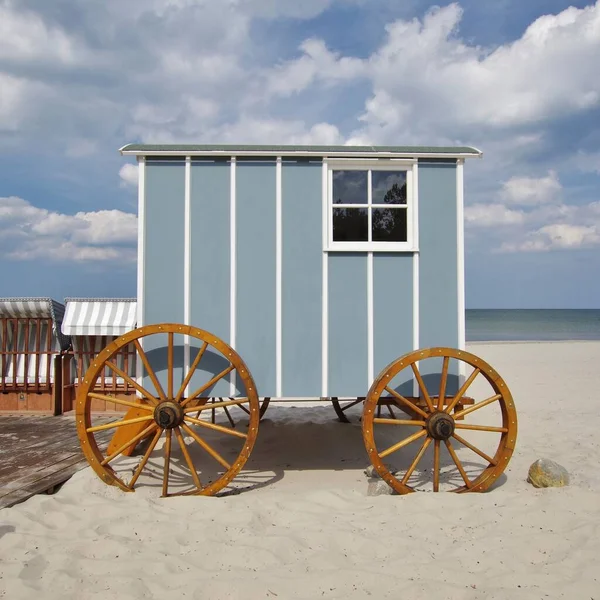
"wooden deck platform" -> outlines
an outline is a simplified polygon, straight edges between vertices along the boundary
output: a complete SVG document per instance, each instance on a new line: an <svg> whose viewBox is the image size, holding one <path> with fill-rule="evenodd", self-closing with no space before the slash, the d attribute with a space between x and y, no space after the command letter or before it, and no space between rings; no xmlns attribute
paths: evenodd
<svg viewBox="0 0 600 600"><path fill-rule="evenodd" d="M74 416L9 416L0 415L0 509L23 501L36 494L51 491L88 464L81 451L76 431ZM114 430L107 430L102 438L95 437L107 445ZM118 415L106 417L105 423L117 419ZM96 419L100 425L102 419Z"/></svg>

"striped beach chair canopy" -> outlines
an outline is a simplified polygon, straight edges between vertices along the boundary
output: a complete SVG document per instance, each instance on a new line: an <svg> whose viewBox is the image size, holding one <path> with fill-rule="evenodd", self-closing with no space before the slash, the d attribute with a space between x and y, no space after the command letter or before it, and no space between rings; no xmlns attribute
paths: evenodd
<svg viewBox="0 0 600 600"><path fill-rule="evenodd" d="M50 298L0 298L0 341L2 349L2 385L47 384L52 382L52 365L53 355L68 349L70 345L70 337L62 333L61 327L65 310L64 305Z"/></svg>
<svg viewBox="0 0 600 600"><path fill-rule="evenodd" d="M106 336L115 337L126 333L135 328L137 317L137 304L135 299L97 299L67 298L65 315L62 326L63 333L70 336Z"/></svg>
<svg viewBox="0 0 600 600"><path fill-rule="evenodd" d="M72 372L75 381L80 380L89 367L91 361L102 349L119 336L125 334L136 327L137 317L137 303L135 299L127 298L123 299L107 298L103 299L67 298L65 315L62 326L64 334L71 336L74 353L74 368ZM136 369L135 352L127 349L114 358L115 363L132 377L136 377ZM101 379L101 387L113 385L113 373L107 368ZM119 377L114 382L119 385L123 384L123 379Z"/></svg>

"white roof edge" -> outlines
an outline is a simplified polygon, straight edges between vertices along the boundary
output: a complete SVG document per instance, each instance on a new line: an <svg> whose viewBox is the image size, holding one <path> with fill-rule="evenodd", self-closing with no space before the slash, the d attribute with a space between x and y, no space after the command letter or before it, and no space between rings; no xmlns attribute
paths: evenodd
<svg viewBox="0 0 600 600"><path fill-rule="evenodd" d="M299 151L295 150L283 152L279 151L251 151L247 150L233 151L216 150L192 151L155 150L151 151L123 150L125 146L120 149L120 153L125 156L206 156L210 155L219 156L271 156L275 157L282 156L291 156L295 155L313 157L346 157L359 159L367 157L394 158L402 157L409 158L447 158L451 159L470 158L480 158L484 155L480 150L476 149L477 153L422 153L416 152L412 153L404 152L336 152Z"/></svg>

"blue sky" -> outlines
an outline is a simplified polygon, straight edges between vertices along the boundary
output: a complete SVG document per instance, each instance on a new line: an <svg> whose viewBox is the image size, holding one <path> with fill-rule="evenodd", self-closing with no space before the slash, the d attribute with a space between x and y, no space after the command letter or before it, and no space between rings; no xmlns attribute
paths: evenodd
<svg viewBox="0 0 600 600"><path fill-rule="evenodd" d="M467 144L483 149L484 160L469 161L466 170L466 307L600 307L600 76L600 3L553 0L471 0L437 5L421 0L219 0L86 0L0 0L0 296L135 296L136 165L116 152L127 142Z"/></svg>

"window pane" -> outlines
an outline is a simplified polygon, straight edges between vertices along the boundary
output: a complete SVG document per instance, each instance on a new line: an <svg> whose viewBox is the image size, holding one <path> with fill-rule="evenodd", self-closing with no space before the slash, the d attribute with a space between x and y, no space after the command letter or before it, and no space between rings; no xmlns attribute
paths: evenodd
<svg viewBox="0 0 600 600"><path fill-rule="evenodd" d="M406 204L406 171L395 172L385 171L374 171L372 173L372 204Z"/></svg>
<svg viewBox="0 0 600 600"><path fill-rule="evenodd" d="M368 204L367 171L342 170L332 171L332 192L334 204Z"/></svg>
<svg viewBox="0 0 600 600"><path fill-rule="evenodd" d="M407 241L407 210L400 208L396 209L374 208L372 218L373 233L372 238L373 241L387 242L403 242Z"/></svg>
<svg viewBox="0 0 600 600"><path fill-rule="evenodd" d="M367 208L345 209L347 208L333 208L333 240L340 242L353 242L357 241L364 242L368 241L368 215Z"/></svg>

